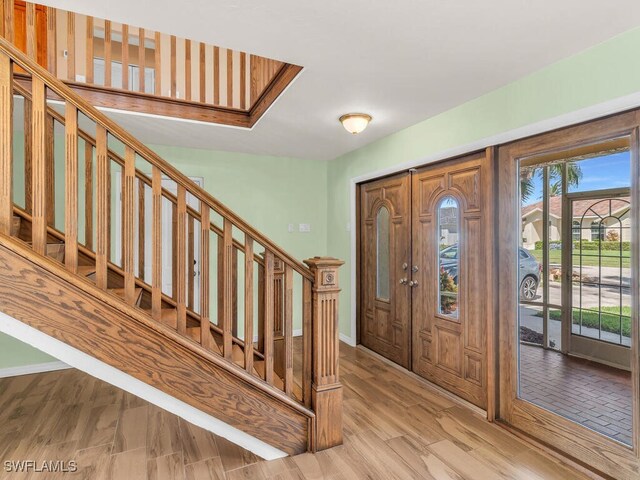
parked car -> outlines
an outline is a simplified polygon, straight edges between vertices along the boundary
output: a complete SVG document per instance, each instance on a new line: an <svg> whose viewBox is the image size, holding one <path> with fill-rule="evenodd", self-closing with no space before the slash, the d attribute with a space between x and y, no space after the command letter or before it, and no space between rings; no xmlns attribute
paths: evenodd
<svg viewBox="0 0 640 480"><path fill-rule="evenodd" d="M540 280L542 266L525 248L519 248L519 273L520 281L519 294L521 300L530 301L534 300ZM441 262L440 265L454 280L457 285L458 278L458 245L454 244L441 250L440 255Z"/></svg>

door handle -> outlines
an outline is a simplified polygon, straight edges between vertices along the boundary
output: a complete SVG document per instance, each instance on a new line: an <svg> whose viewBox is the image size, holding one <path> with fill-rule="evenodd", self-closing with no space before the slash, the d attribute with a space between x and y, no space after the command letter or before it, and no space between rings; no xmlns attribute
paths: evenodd
<svg viewBox="0 0 640 480"><path fill-rule="evenodd" d="M415 287L418 286L418 282L417 280L413 281L414 280L410 281L408 285L411 287Z"/></svg>
<svg viewBox="0 0 640 480"><path fill-rule="evenodd" d="M400 279L399 283L402 285L406 285L408 281L408 279L407 278L404 278Z"/></svg>

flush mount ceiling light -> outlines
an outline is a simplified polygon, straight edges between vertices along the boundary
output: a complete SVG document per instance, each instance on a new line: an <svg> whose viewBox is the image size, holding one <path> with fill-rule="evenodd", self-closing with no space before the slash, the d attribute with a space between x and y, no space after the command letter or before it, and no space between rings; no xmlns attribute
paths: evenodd
<svg viewBox="0 0 640 480"><path fill-rule="evenodd" d="M372 119L371 115L360 113L351 113L340 116L339 120L347 131L355 135L365 130Z"/></svg>

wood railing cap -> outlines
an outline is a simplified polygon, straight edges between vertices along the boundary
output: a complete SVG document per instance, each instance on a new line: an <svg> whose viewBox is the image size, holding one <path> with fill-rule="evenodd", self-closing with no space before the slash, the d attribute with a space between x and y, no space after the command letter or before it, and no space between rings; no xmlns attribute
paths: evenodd
<svg viewBox="0 0 640 480"><path fill-rule="evenodd" d="M317 256L303 261L311 270L326 267L339 267L346 263L342 260L333 257L323 256L325 257Z"/></svg>

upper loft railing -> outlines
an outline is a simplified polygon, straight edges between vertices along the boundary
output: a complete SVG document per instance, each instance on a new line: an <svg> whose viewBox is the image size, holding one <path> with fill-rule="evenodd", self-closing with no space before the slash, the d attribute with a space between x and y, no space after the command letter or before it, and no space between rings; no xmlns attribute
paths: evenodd
<svg viewBox="0 0 640 480"><path fill-rule="evenodd" d="M342 262L331 258L314 257L303 264L153 152L9 42L0 37L0 241L26 243L36 257L53 257L59 268L86 281L88 293L93 288L121 298L124 306L143 313L193 342L194 350L203 349L220 357L232 371L264 391L279 395L293 406L314 411L308 449L319 450L341 443L341 390L338 371L338 269ZM24 135L24 150L19 154L14 148L18 134ZM175 194L162 186L165 179L177 185ZM294 342L294 328L299 329L300 342ZM194 273L194 259L199 265L199 277ZM114 248L114 238L119 237L121 248ZM164 281L171 278L171 288L165 288ZM16 219L24 224L16 230ZM20 81L13 77L20 70Z"/></svg>
<svg viewBox="0 0 640 480"><path fill-rule="evenodd" d="M300 67L271 59L186 39L150 30L19 0L0 0L3 14L0 23L0 34L41 65L84 96L94 105L168 116L248 127L252 126L300 71Z"/></svg>

